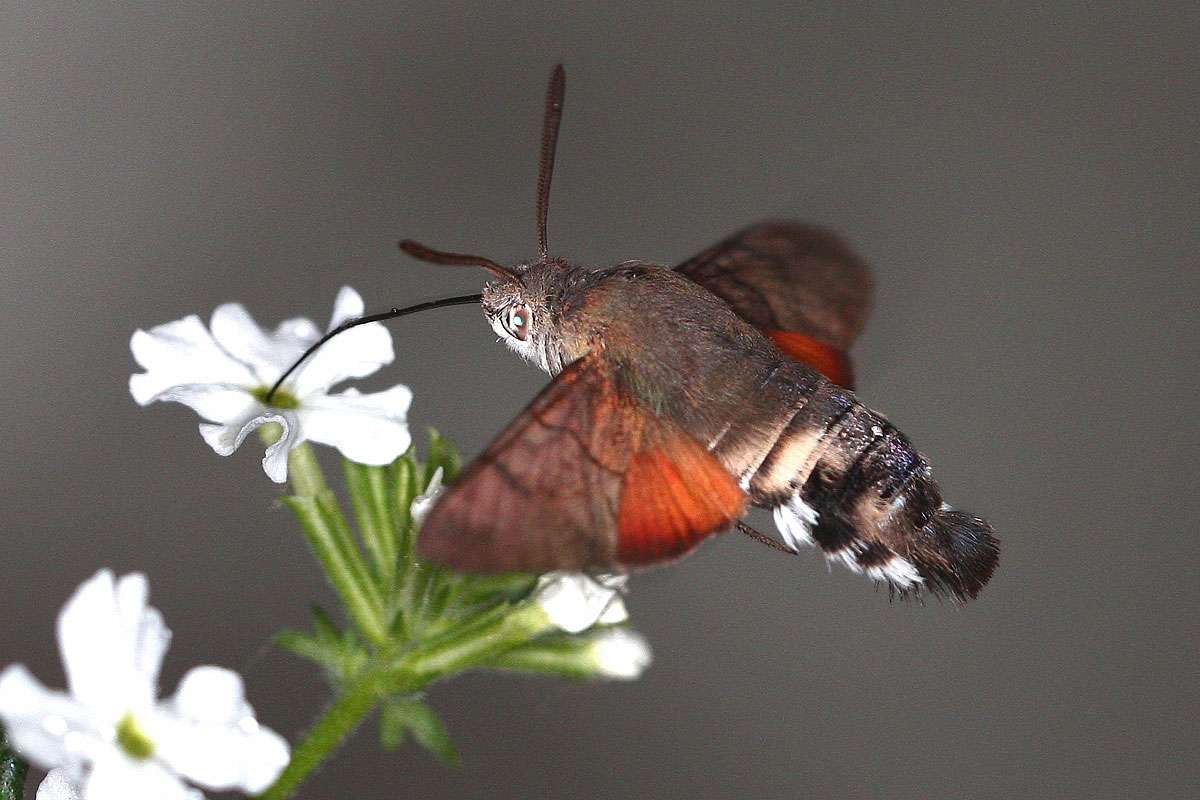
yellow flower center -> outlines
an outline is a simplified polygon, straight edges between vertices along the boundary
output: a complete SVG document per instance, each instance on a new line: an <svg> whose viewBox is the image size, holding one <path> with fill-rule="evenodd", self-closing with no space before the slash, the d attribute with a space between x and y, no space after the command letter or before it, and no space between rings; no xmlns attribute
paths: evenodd
<svg viewBox="0 0 1200 800"><path fill-rule="evenodd" d="M127 713L120 721L117 728L117 743L125 753L135 760L147 760L154 754L154 743L142 729L131 713Z"/></svg>
<svg viewBox="0 0 1200 800"><path fill-rule="evenodd" d="M287 410L299 408L300 404L299 400L292 394L281 388L275 391L268 402L267 395L270 391L270 387L257 387L250 392L262 404L270 407Z"/></svg>

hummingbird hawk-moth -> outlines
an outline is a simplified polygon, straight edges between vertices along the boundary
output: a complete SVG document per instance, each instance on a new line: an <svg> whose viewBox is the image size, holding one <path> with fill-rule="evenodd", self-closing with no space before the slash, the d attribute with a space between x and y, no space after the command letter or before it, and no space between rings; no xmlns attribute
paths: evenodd
<svg viewBox="0 0 1200 800"><path fill-rule="evenodd" d="M945 504L927 462L894 425L856 400L848 350L862 329L871 304L872 282L866 266L838 237L821 229L787 221L750 226L673 269L633 260L597 269L550 256L546 236L548 201L565 86L562 65L553 71L546 99L537 194L538 259L506 267L481 256L436 251L406 239L400 248L425 262L482 267L495 278L482 292L364 317L332 331L442 305L479 302L490 325L509 347L551 375L553 380L465 470L424 519L418 542L421 557L466 572L622 570L677 560L712 534L735 527L791 552L806 544L904 595L926 590L964 600L975 596L991 576L999 554L989 523ZM739 522L750 505L770 509L787 548Z"/></svg>

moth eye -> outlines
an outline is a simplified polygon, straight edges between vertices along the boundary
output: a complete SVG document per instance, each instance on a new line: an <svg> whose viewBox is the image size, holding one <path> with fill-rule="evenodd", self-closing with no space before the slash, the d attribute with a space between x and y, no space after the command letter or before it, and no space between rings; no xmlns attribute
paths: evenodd
<svg viewBox="0 0 1200 800"><path fill-rule="evenodd" d="M515 338L521 341L527 340L530 332L531 314L530 310L524 306L517 306L509 310L506 321L506 327L509 333Z"/></svg>

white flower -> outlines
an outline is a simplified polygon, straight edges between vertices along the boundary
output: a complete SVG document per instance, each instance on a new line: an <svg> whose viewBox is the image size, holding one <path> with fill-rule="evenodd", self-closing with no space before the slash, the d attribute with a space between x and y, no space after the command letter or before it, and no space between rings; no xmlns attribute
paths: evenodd
<svg viewBox="0 0 1200 800"><path fill-rule="evenodd" d="M444 488L442 484L443 478L443 467L438 467L431 478L425 491L413 499L410 507L410 511L413 522L419 526L432 508L434 503L443 492Z"/></svg>
<svg viewBox="0 0 1200 800"><path fill-rule="evenodd" d="M583 573L555 572L542 575L535 590L535 598L556 626L569 633L579 633L597 623L614 624L629 618L619 593L628 578L623 575L601 575L593 577Z"/></svg>
<svg viewBox="0 0 1200 800"><path fill-rule="evenodd" d="M116 581L110 571L104 569L79 587L58 617L58 641L70 692L49 691L21 665L12 665L0 673L0 715L14 749L39 766L52 771L39 791L39 798L97 800L191 800L201 795L183 783L181 777L216 791L235 789L255 795L271 784L290 759L287 743L276 733L257 724L252 708L245 702L241 678L235 672L212 666L195 667L184 676L174 697L164 700L156 699L159 670L171 636L158 611L147 605L148 587L144 575L129 574Z"/></svg>
<svg viewBox="0 0 1200 800"><path fill-rule="evenodd" d="M381 322L361 325L336 336L305 361L273 396L271 405L264 404L265 395L282 374L322 335L309 319L297 318L283 322L272 332L263 331L241 304L225 304L214 310L208 330L196 315L133 333L130 345L135 361L147 371L130 376L131 396L142 406L158 401L180 402L192 408L206 421L198 426L205 441L220 455L231 455L251 432L268 423L279 423L283 436L267 449L263 462L264 472L277 483L287 481L287 453L306 439L333 446L351 461L374 465L388 464L408 449L411 439L405 419L413 394L403 384L379 393L361 394L352 388L332 395L330 388L346 379L366 377L393 360L392 338ZM329 329L363 314L363 300L352 288L343 286L336 299Z"/></svg>
<svg viewBox="0 0 1200 800"><path fill-rule="evenodd" d="M597 676L618 680L633 680L639 677L649 665L652 659L651 651L648 643L642 636L626 628L610 628L602 631L594 637L589 652L597 671Z"/></svg>
<svg viewBox="0 0 1200 800"><path fill-rule="evenodd" d="M77 785L71 779L66 770L62 769L55 769L50 771L40 784L37 791L36 800L83 800Z"/></svg>

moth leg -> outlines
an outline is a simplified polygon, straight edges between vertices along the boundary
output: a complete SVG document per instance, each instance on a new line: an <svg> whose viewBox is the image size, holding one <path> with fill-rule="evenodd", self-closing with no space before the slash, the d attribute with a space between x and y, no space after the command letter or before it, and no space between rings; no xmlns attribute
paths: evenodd
<svg viewBox="0 0 1200 800"><path fill-rule="evenodd" d="M760 532L739 520L735 524L737 530L753 539L774 549L792 555L799 555L798 551L767 535Z"/></svg>

